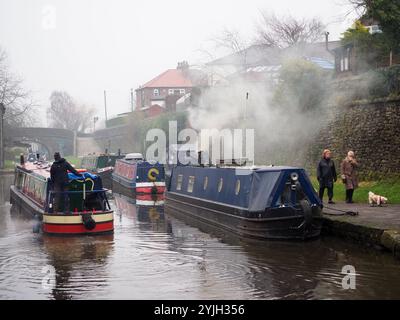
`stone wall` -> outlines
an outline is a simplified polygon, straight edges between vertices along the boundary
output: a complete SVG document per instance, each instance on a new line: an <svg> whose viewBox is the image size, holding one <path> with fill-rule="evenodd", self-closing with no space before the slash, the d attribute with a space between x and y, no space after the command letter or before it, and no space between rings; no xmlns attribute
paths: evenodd
<svg viewBox="0 0 400 320"><path fill-rule="evenodd" d="M332 113L330 118L316 137L315 142L310 149L307 162L309 165L316 164L321 155L323 149L328 148L333 151L334 159L338 167L341 161L345 156L348 150L354 150L360 165L360 177L366 179L384 178L396 176L400 176L400 99L382 99L371 102L356 102L346 105L342 105L332 106ZM309 168L313 174L316 168L308 167Z"/></svg>

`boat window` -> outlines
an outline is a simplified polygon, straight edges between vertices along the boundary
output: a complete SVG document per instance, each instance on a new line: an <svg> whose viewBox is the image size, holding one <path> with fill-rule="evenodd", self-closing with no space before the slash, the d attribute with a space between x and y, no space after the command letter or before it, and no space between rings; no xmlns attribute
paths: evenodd
<svg viewBox="0 0 400 320"><path fill-rule="evenodd" d="M208 185L208 177L207 175L204 179L203 185L203 189L206 190Z"/></svg>
<svg viewBox="0 0 400 320"><path fill-rule="evenodd" d="M181 190L182 186L183 176L181 173L180 175L178 175L177 179L177 183L176 190Z"/></svg>
<svg viewBox="0 0 400 320"><path fill-rule="evenodd" d="M240 181L239 178L236 182L235 189L235 195L238 195L240 191Z"/></svg>
<svg viewBox="0 0 400 320"><path fill-rule="evenodd" d="M195 177L193 176L189 176L188 180L188 184L187 191L188 192L192 193L193 191L194 184L195 180Z"/></svg>
<svg viewBox="0 0 400 320"><path fill-rule="evenodd" d="M218 192L221 192L223 185L223 178L220 178L218 185Z"/></svg>

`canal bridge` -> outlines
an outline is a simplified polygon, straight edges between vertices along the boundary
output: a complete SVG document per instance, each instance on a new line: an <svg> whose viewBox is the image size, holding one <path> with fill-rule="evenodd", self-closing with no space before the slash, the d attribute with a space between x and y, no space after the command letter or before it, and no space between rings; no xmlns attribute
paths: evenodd
<svg viewBox="0 0 400 320"><path fill-rule="evenodd" d="M65 129L34 127L21 127L17 128L7 128L4 130L6 142L9 146L24 144L35 144L39 146L41 150L48 154L48 156L52 156L57 151L61 152L62 155L73 155L74 153L76 139L76 135L73 131Z"/></svg>
<svg viewBox="0 0 400 320"><path fill-rule="evenodd" d="M31 145L36 144L42 152L47 153L51 158L55 151L59 151L63 156L72 155L80 156L92 153L100 153L105 151L106 149L110 152L118 152L119 149L124 152L130 151L130 145L126 138L129 135L128 126L120 126L98 130L93 133L88 134L82 133L75 133L72 130L64 129L37 127L27 127L13 128L7 127L4 131L7 146L17 146L23 144L27 144Z"/></svg>

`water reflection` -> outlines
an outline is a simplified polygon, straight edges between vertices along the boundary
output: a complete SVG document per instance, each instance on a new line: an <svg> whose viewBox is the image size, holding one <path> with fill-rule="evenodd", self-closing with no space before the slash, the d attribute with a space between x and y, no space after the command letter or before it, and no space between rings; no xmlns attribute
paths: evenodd
<svg viewBox="0 0 400 320"><path fill-rule="evenodd" d="M114 193L113 196L117 212L120 218L123 216L131 219L137 222L137 227L141 230L146 231L150 230L154 232L170 232L170 223L165 220L164 209L164 195L160 194L154 195L139 195L135 198L131 198L120 194Z"/></svg>
<svg viewBox="0 0 400 320"><path fill-rule="evenodd" d="M321 299L400 298L400 264L388 254L379 252L369 253L360 247L332 238L323 238L309 242L244 241L232 235L186 219L177 218L169 212L164 212L163 199L132 199L115 194L111 202L115 215L115 234L110 236L52 237L32 233L33 220L19 215L11 215L6 193L0 206L0 298L5 299L232 299ZM356 290L344 290L341 286L341 268L347 264L354 265L358 274ZM53 280L48 287L45 280L50 266L54 272ZM5 193L12 178L0 178Z"/></svg>
<svg viewBox="0 0 400 320"><path fill-rule="evenodd" d="M9 201L10 195L10 186L13 182L14 180L14 176L12 175L6 174L8 175L0 175L0 205L4 205L5 203Z"/></svg>
<svg viewBox="0 0 400 320"><path fill-rule="evenodd" d="M42 238L44 249L48 256L48 264L54 268L54 277L55 283L51 285L51 296L55 299L69 299L81 297L88 298L87 293L90 293L95 287L97 292L102 291L107 284L106 278L109 271L103 266L107 265L107 260L113 248L113 235L74 237L57 237L44 235ZM77 283L81 289L78 295L74 295Z"/></svg>

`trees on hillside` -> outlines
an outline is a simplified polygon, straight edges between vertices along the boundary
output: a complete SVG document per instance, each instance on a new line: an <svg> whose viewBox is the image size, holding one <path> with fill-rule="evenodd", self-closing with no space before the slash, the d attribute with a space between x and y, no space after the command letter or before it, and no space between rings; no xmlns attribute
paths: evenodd
<svg viewBox="0 0 400 320"><path fill-rule="evenodd" d="M319 108L326 97L327 89L327 81L329 78L329 73L323 70L312 63L301 59L293 59L285 62L282 66L279 77L280 81L274 92L273 101L279 108L283 108L286 112L289 110L295 112L314 112Z"/></svg>
<svg viewBox="0 0 400 320"><path fill-rule="evenodd" d="M53 91L50 97L50 106L47 110L47 114L49 121L50 127L67 129L75 131L85 131L90 125L94 115L95 111L94 109L78 103L65 91Z"/></svg>
<svg viewBox="0 0 400 320"><path fill-rule="evenodd" d="M262 44L282 48L288 47L302 43L313 43L321 40L325 30L324 24L317 18L310 19L300 18L296 18L292 16L278 16L265 12L261 12L261 21L257 27L257 41Z"/></svg>
<svg viewBox="0 0 400 320"><path fill-rule="evenodd" d="M32 125L35 121L34 112L34 104L29 92L23 87L23 81L10 71L10 70L6 53L0 46L0 103L3 103L6 109L4 119L7 124L11 126L27 126Z"/></svg>
<svg viewBox="0 0 400 320"><path fill-rule="evenodd" d="M355 8L364 19L369 19L377 21L379 23L380 27L383 32L381 37L385 39L386 45L390 46L392 50L399 52L400 50L400 0L348 0Z"/></svg>

